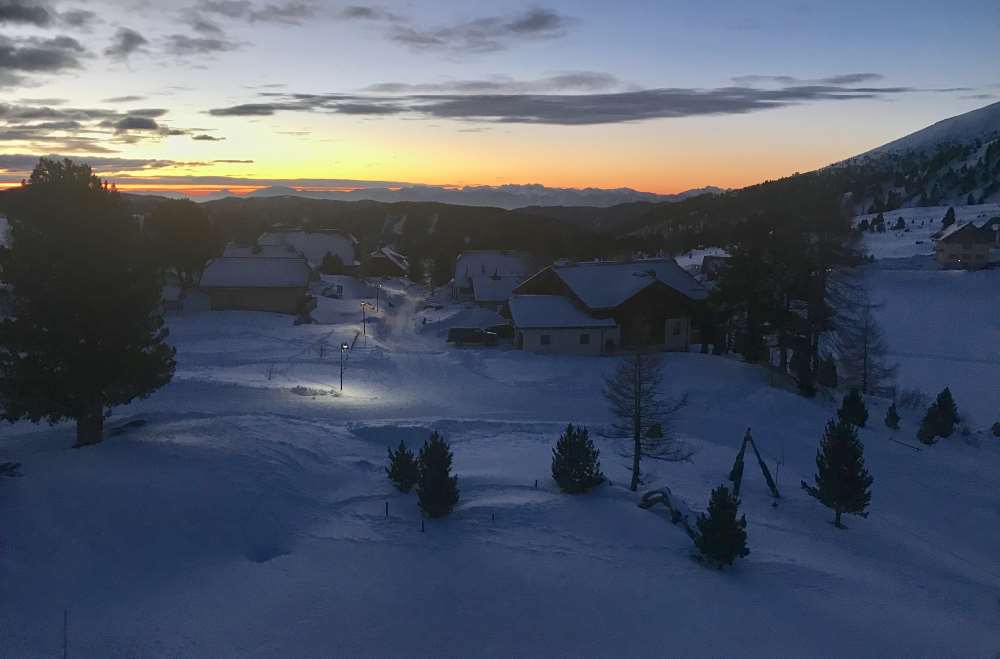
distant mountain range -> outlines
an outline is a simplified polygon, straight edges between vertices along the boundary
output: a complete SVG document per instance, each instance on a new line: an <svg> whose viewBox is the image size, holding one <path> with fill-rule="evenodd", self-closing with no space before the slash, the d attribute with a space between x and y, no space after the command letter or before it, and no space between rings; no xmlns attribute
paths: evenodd
<svg viewBox="0 0 1000 659"><path fill-rule="evenodd" d="M636 202L663 202L676 201L700 194L722 192L721 188L709 187L690 190L676 194L660 195L627 188L606 189L594 188L554 188L536 184L510 184L497 186L471 186L459 187L424 185L405 185L386 187L373 186L344 191L319 191L276 185L260 189L243 196L247 199L282 196L343 201L369 200L393 203L400 202L433 202L469 206L484 206L512 209L530 206L562 206L607 207ZM226 189L198 199L200 201L212 201L235 195Z"/></svg>

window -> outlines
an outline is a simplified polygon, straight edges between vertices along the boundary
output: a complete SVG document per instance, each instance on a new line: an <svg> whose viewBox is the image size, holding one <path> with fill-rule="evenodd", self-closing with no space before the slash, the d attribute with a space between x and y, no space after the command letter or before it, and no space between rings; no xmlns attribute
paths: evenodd
<svg viewBox="0 0 1000 659"><path fill-rule="evenodd" d="M550 345L551 343L551 335L548 335L544 334L540 336L540 344L543 345Z"/></svg>
<svg viewBox="0 0 1000 659"><path fill-rule="evenodd" d="M591 337L589 333L582 333L579 338L579 343L582 345L589 345Z"/></svg>
<svg viewBox="0 0 1000 659"><path fill-rule="evenodd" d="M682 322L678 320L673 322L673 336L681 336L682 330Z"/></svg>

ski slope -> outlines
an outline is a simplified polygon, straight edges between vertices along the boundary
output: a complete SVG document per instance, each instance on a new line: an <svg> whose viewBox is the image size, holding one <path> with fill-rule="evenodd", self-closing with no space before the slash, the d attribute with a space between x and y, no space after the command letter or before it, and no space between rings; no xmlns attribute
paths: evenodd
<svg viewBox="0 0 1000 659"><path fill-rule="evenodd" d="M0 429L0 460L22 461L24 477L0 483L0 657L61 657L65 614L70 657L509 657L513 656L988 657L1000 652L1000 510L995 485L1000 463L1000 442L980 432L919 451L894 441L881 422L886 403L871 400L870 427L860 432L875 482L869 518L847 518L847 532L830 525L831 514L797 487L813 473L816 445L836 402L804 399L770 382L765 370L730 359L697 354L668 354L663 365L672 394L689 396L674 431L698 451L689 463L651 465L649 488L666 485L698 511L728 472L747 427L751 427L783 494L775 506L753 461L748 460L742 496L752 554L727 573L712 571L691 560L692 542L660 512L639 509L616 443L597 437L609 483L587 496L560 495L549 475L550 448L567 421L597 428L608 421L600 387L616 360L447 346L442 335L449 318L471 318L473 308L425 308L422 289L388 283L389 297L348 356L343 394L339 392L339 351L320 354L319 346L351 341L361 324L345 306L337 323L293 326L288 317L251 313L204 313L170 318L171 337L179 351L175 381L146 400L115 411L110 426L143 421L93 448L72 450L72 427L18 424ZM416 449L433 428L452 442L462 499L452 516L421 525L414 495L397 494L384 476L386 449L403 439ZM912 443L917 418L905 409L897 440ZM956 394L960 406L973 403L970 395Z"/></svg>

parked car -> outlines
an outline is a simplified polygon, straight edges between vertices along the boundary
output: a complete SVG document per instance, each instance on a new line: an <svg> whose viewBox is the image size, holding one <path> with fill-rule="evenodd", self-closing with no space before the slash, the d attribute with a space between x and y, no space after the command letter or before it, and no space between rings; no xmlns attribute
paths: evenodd
<svg viewBox="0 0 1000 659"><path fill-rule="evenodd" d="M500 324L488 327L487 326L486 331L495 333L499 339L509 340L513 339L514 333L513 325L508 324Z"/></svg>
<svg viewBox="0 0 1000 659"><path fill-rule="evenodd" d="M466 344L472 344L495 345L499 339L496 333L487 330L476 328L454 327L449 329L447 338L447 342L454 343L459 346Z"/></svg>

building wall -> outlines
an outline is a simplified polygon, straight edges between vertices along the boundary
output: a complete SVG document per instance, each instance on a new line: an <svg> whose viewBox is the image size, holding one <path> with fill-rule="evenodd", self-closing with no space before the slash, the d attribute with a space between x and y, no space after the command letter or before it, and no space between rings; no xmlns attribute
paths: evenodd
<svg viewBox="0 0 1000 659"><path fill-rule="evenodd" d="M298 310L302 298L306 293L306 288L296 287L294 288L214 288L204 289L210 298L212 310L234 310L257 311L290 314L295 314Z"/></svg>
<svg viewBox="0 0 1000 659"><path fill-rule="evenodd" d="M619 336L618 329L614 327L608 328L587 328L519 329L517 335L517 339L521 348L528 351L540 353L572 354L581 355L597 355L606 354L605 345L608 340L613 342L613 350L617 350L619 346ZM589 336L589 343L581 343L581 335ZM545 336L550 337L547 344L542 342Z"/></svg>
<svg viewBox="0 0 1000 659"><path fill-rule="evenodd" d="M936 247L936 259L939 264L946 267L959 267L969 269L975 269L986 267L990 261L991 245L978 243L966 244L946 242L939 242Z"/></svg>
<svg viewBox="0 0 1000 659"><path fill-rule="evenodd" d="M687 351L690 345L691 333L691 322L689 318L685 317L678 318L669 318L665 320L665 327L663 348L668 351Z"/></svg>

